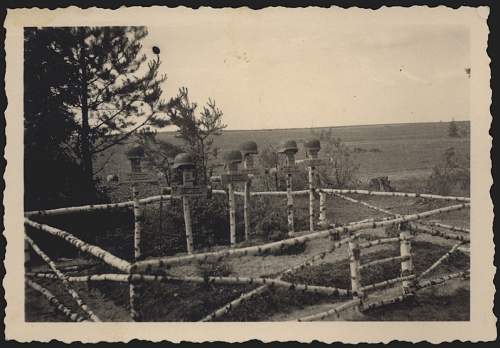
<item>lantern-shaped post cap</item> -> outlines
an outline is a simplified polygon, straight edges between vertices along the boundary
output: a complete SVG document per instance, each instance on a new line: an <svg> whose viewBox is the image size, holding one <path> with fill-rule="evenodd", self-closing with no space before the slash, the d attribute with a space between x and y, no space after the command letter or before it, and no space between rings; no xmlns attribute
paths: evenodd
<svg viewBox="0 0 500 348"><path fill-rule="evenodd" d="M258 147L255 141L249 141L242 143L239 148L243 156L244 157L248 155L254 155L258 154Z"/></svg>
<svg viewBox="0 0 500 348"><path fill-rule="evenodd" d="M127 158L130 159L140 159L144 158L145 154L144 148L140 145L136 145L129 149L126 153Z"/></svg>
<svg viewBox="0 0 500 348"><path fill-rule="evenodd" d="M295 140L287 140L289 141L284 141L281 145L280 149L277 151L280 153L288 153L295 154L298 152L298 148L297 144Z"/></svg>
<svg viewBox="0 0 500 348"><path fill-rule="evenodd" d="M195 164L193 159L191 155L187 153L180 153L176 155L174 159L172 168L175 169L190 169L194 168Z"/></svg>
<svg viewBox="0 0 500 348"><path fill-rule="evenodd" d="M312 153L316 152L316 153L321 149L320 140L316 139L310 139L304 143L305 150L308 152L312 152Z"/></svg>
<svg viewBox="0 0 500 348"><path fill-rule="evenodd" d="M241 152L237 150L231 150L224 153L223 159L226 164L236 164L241 163L243 159L242 156Z"/></svg>

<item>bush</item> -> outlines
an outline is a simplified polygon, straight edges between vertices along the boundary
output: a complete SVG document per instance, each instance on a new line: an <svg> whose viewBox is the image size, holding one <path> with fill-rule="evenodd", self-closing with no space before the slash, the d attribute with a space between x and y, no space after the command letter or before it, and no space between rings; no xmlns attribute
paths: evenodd
<svg viewBox="0 0 500 348"><path fill-rule="evenodd" d="M470 188L470 168L468 159L463 156L461 157L457 155L454 148L450 146L443 155L441 163L435 166L432 173L429 178L427 184L428 189L430 192L442 195L448 195L457 190L469 194Z"/></svg>
<svg viewBox="0 0 500 348"><path fill-rule="evenodd" d="M199 275L205 278L210 277L224 277L228 276L232 273L232 269L231 265L223 261L219 262L215 261L206 262L197 264Z"/></svg>
<svg viewBox="0 0 500 348"><path fill-rule="evenodd" d="M285 255L295 255L303 253L306 249L306 247L307 247L305 242L301 243L295 244L285 246L282 248L272 252L271 254L276 256ZM288 237L285 235L283 239Z"/></svg>
<svg viewBox="0 0 500 348"><path fill-rule="evenodd" d="M359 167L351 157L351 154L348 147L344 144L340 138L336 138L333 133L333 129L330 129L312 133L321 141L323 157L328 157L331 162L327 165L319 168L318 172L323 185L334 188L350 188L357 187L360 183L357 174ZM358 148L358 152L361 151L365 152L365 149Z"/></svg>
<svg viewBox="0 0 500 348"><path fill-rule="evenodd" d="M398 224L394 224L385 227L385 233L388 238L399 237L400 233L400 230Z"/></svg>

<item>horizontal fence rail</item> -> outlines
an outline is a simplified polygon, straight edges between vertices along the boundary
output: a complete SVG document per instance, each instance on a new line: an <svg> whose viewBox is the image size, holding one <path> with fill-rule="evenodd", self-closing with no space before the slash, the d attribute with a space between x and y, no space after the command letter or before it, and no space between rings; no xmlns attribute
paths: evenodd
<svg viewBox="0 0 500 348"><path fill-rule="evenodd" d="M420 223L426 225L430 226L439 227L453 231L466 233L470 233L470 229L464 228L465 227L460 227L444 224L436 222L422 222Z"/></svg>
<svg viewBox="0 0 500 348"><path fill-rule="evenodd" d="M399 261L405 261L411 258L408 256L393 256L395 257L390 257L376 260L369 262L360 265L360 270L371 267L377 265L390 262Z"/></svg>
<svg viewBox="0 0 500 348"><path fill-rule="evenodd" d="M278 250L291 245L304 243L316 239L338 235L338 233L345 233L353 232L365 229L383 227L403 222L408 222L447 212L459 210L469 207L469 202L428 211L416 214L407 215L383 221L342 227L316 232L306 235L283 240L281 241L250 247L213 252L174 257L164 257L146 260L135 263L132 267L132 273L148 271L154 267L163 267L171 265L187 263L195 261L206 261L213 260L218 261L228 257L239 257L266 254L274 250Z"/></svg>
<svg viewBox="0 0 500 348"><path fill-rule="evenodd" d="M415 278L415 275L410 275L408 276L395 278L380 282L368 285L361 287L360 291L364 292L365 291L369 291L384 288L396 283L402 282L407 280L411 280Z"/></svg>
<svg viewBox="0 0 500 348"><path fill-rule="evenodd" d="M378 191L361 190L339 189L320 189L326 193L351 194L358 194L378 196L390 196L420 198L434 199L450 201L466 202L470 202L470 197L445 196L432 194L428 194L396 192Z"/></svg>
<svg viewBox="0 0 500 348"><path fill-rule="evenodd" d="M391 238L385 238L364 242L359 244L359 248L361 249L365 249L371 247L379 245L394 243L399 243L400 241L413 239L411 238L407 238L393 237Z"/></svg>
<svg viewBox="0 0 500 348"><path fill-rule="evenodd" d="M263 278L237 277L176 277L160 275L126 274L94 274L96 275L76 276L69 276L67 281L74 282L108 281L121 282L185 282L215 284L238 285L264 285L274 286L296 291L308 292L318 294L338 296L342 297L347 296L351 296L350 290L331 287L319 286L303 284L298 284L282 281L277 279ZM33 277L49 279L57 279L57 275L44 273L28 273Z"/></svg>
<svg viewBox="0 0 500 348"><path fill-rule="evenodd" d="M410 226L411 230L416 231L414 232L428 234L432 236L439 237L450 240L455 240L468 243L470 242L470 238L462 235L451 234L428 228L419 224L410 224Z"/></svg>
<svg viewBox="0 0 500 348"><path fill-rule="evenodd" d="M25 217L42 216L52 216L73 213L87 212L107 210L113 210L133 207L133 201L124 201L124 202L104 204L87 205L52 209L31 211L25 212ZM321 188L314 191L335 194L359 194L379 196L419 197L423 198L445 200L449 201L470 202L470 197L465 197L447 196L428 194L376 191L343 189L337 189ZM251 192L251 196L287 196L287 191L262 191L260 192ZM141 199L139 203L151 203L165 199L171 199L172 195L158 195ZM292 191L292 195L307 195L310 190L299 190L297 191ZM215 194L227 194L226 190L211 190ZM234 195L244 196L244 192L237 191ZM363 201L361 204L365 204Z"/></svg>
<svg viewBox="0 0 500 348"><path fill-rule="evenodd" d="M417 290L426 288L428 287L442 284L450 280L460 278L467 278L470 276L470 272L468 269L467 271L463 271L450 274L435 278L429 280L425 280L420 282L416 284L416 288Z"/></svg>
<svg viewBox="0 0 500 348"><path fill-rule="evenodd" d="M400 303L404 301L407 297L408 296L403 295L399 295L388 299L384 299L374 302L362 305L362 311L366 311L392 304Z"/></svg>
<svg viewBox="0 0 500 348"><path fill-rule="evenodd" d="M80 250L90 254L121 271L129 273L131 265L126 261L117 257L110 253L100 248L100 247L89 244L79 239L73 235L67 232L48 225L38 223L25 218L24 223L27 226L31 227L35 230L44 232L63 239Z"/></svg>
<svg viewBox="0 0 500 348"><path fill-rule="evenodd" d="M347 302L333 308L324 312L312 315L297 319L297 321L301 322L308 321L322 320L332 315L337 315L337 317L339 317L341 312L357 306L361 303L360 299L354 299L352 300Z"/></svg>
<svg viewBox="0 0 500 348"><path fill-rule="evenodd" d="M105 204L90 205L70 207L51 209L47 210L29 211L24 213L25 217L44 216L54 216L66 214L99 211L124 209L125 208L133 208L133 201L123 201L125 202Z"/></svg>

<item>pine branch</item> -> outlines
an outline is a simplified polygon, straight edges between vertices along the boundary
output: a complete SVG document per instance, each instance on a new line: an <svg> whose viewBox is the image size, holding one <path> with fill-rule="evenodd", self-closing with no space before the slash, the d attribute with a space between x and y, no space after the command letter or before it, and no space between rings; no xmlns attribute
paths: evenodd
<svg viewBox="0 0 500 348"><path fill-rule="evenodd" d="M132 134L138 129L145 125L146 123L150 121L150 119L154 117L154 113L152 114L146 118L146 120L131 130L127 132L121 137L117 140L116 140L112 143L107 145L100 148L95 148L92 153L95 154L104 151L109 148L119 143L130 136Z"/></svg>

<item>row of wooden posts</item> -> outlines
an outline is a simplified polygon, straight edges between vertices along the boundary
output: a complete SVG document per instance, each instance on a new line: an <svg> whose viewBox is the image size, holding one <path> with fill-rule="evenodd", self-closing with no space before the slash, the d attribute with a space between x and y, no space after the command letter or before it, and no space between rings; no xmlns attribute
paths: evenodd
<svg viewBox="0 0 500 348"><path fill-rule="evenodd" d="M256 143L251 140L240 145L239 150L227 151L224 155L226 173L219 176L211 177L211 181L219 182L227 186L230 233L230 246L234 247L236 243L236 215L235 184L244 183L244 232L245 240L249 240L250 228L251 182L253 177L259 174L254 167L254 155L258 154L258 148ZM195 163L188 153L180 153L174 158L173 169L182 171L182 184L171 186L171 196L181 198L185 223L186 249L188 254L192 254L194 250L191 214L190 197L211 194L211 187L204 185L196 185L194 178ZM145 156L144 149L140 146L135 146L126 153L131 165L131 171L123 183L130 183L132 187L134 222L134 258L135 262L142 260L141 242L143 215L143 207L139 199L138 184L143 183L156 183L158 179L152 178L142 171L141 162ZM287 197L287 212L289 233L291 236L295 232L294 223L294 206L292 180L293 173L297 172L295 155L298 151L297 142L290 140L283 143L278 153L286 154L286 166L282 168L276 168L284 171L286 175ZM318 158L320 147L320 141L315 138L304 143L307 158L303 161L308 168L309 185L309 220L310 232L314 231L315 177L315 168L325 162ZM132 318L140 321L140 315L135 309L139 300L138 285L130 283L130 303ZM320 222L326 222L326 196L321 192L320 206ZM243 170L238 168L243 162Z"/></svg>
<svg viewBox="0 0 500 348"><path fill-rule="evenodd" d="M258 154L257 143L250 141L242 144L239 150L228 151L223 155L227 173L209 178L213 182L218 182L227 187L230 233L230 244L233 248L237 242L236 233L236 211L235 186L240 183L244 185L244 205L243 209L244 227L244 238L248 241L250 234L250 222L251 190L252 178L261 174L254 166L254 155ZM297 143L293 140L284 142L278 152L286 155L286 165L282 168L275 168L285 173L286 178L287 217L289 234L293 235L295 231L294 216L294 200L292 180L293 176L298 170L297 163L301 162L305 164L308 169L309 215L309 228L312 233L315 229L315 217L314 212L316 187L315 186L316 168L327 163L324 159L317 158L320 147L320 142L316 138L304 143L307 159L296 161L294 156L298 151ZM211 194L211 186L194 184L194 174L195 166L191 156L185 153L175 156L173 168L182 172L182 184L172 184L170 196L182 199L182 203L185 223L186 249L189 255L194 251L191 215L190 197ZM131 149L128 154L132 170L125 183L131 183L134 200L135 228L134 247L137 253L137 258L141 258L140 243L142 212L143 208L138 198L138 183L156 183L157 179L150 178L147 174L142 172L141 161L145 152L137 147ZM319 224L323 226L326 222L326 196L325 192L320 192ZM238 168L242 162L243 168Z"/></svg>

